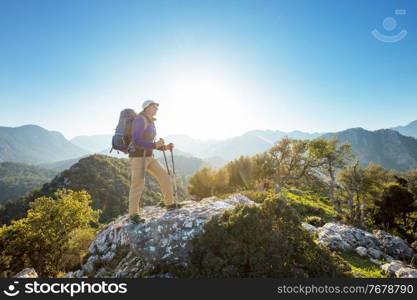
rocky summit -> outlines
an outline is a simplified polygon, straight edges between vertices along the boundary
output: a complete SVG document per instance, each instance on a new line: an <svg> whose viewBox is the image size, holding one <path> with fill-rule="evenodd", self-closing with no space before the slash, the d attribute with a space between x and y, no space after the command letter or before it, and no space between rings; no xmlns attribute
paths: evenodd
<svg viewBox="0 0 417 300"><path fill-rule="evenodd" d="M198 202L190 201L182 202L182 207L177 209L168 211L164 208L152 206L144 207L139 215L147 221L139 224L132 223L127 215L118 218L107 225L96 237L90 246L86 261L80 270L68 273L65 277L75 278L84 277L151 277L155 274L160 277L171 277L171 273L158 274L161 267L165 265L181 267L187 267L192 238L203 230L203 226L212 216L220 214L241 204L250 205L256 205L256 203L241 194L235 194L223 199L212 197L206 198Z"/></svg>

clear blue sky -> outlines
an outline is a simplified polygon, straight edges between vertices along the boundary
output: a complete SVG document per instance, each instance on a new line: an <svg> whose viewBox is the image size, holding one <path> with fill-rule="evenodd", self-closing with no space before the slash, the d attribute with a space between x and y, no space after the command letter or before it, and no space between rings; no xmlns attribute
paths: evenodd
<svg viewBox="0 0 417 300"><path fill-rule="evenodd" d="M359 126L372 130L406 124L417 119L417 1L347 0L223 1L118 1L0 0L0 126L16 126L34 124L62 132L68 139L80 135L112 133L120 110L126 107L139 108L141 102L149 98L158 100L161 104L158 116L158 135L182 133L198 138L222 138L238 135L250 129L297 130L312 132L336 131ZM407 37L395 43L384 43L370 34L373 29L391 37L407 29ZM388 16L397 21L396 28L382 23ZM406 14L395 15L395 9L406 9Z"/></svg>

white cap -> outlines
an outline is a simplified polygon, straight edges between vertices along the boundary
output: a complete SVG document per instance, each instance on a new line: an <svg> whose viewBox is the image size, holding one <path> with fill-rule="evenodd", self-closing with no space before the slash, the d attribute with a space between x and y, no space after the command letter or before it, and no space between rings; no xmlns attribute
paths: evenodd
<svg viewBox="0 0 417 300"><path fill-rule="evenodd" d="M152 104L157 104L155 105L159 106L159 103L157 103L153 100L147 100L143 103L142 107L144 111L148 106Z"/></svg>

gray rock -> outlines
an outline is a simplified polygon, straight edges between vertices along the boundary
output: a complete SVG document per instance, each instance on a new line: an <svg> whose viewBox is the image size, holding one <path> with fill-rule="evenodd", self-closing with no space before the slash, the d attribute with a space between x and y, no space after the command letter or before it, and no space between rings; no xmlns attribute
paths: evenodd
<svg viewBox="0 0 417 300"><path fill-rule="evenodd" d="M96 278L102 278L107 277L107 273L106 268L102 267L97 271L97 273L95 275Z"/></svg>
<svg viewBox="0 0 417 300"><path fill-rule="evenodd" d="M405 278L417 278L417 269L411 267L407 265L403 262L398 260L395 260L390 263L385 264L381 267L384 272L388 275L392 277Z"/></svg>
<svg viewBox="0 0 417 300"><path fill-rule="evenodd" d="M64 275L63 278L82 278L84 274L83 275L83 270L78 270L74 272L70 272Z"/></svg>
<svg viewBox="0 0 417 300"><path fill-rule="evenodd" d="M327 223L322 227L318 228L318 244L328 244L330 248L335 249L353 250L359 247L367 248L367 251L370 256L376 259L380 259L386 255L386 254L393 258L403 260L409 263L414 254L414 252L403 239L389 234L380 230L375 230L373 234L363 230L350 226L338 223Z"/></svg>
<svg viewBox="0 0 417 300"><path fill-rule="evenodd" d="M401 268L396 272L395 273L398 278L417 278L417 269L415 268L407 267L403 267L405 268Z"/></svg>
<svg viewBox="0 0 417 300"><path fill-rule="evenodd" d="M311 233L313 233L313 234L319 231L318 230L315 226L314 226L310 224L303 222L301 223L302 227Z"/></svg>
<svg viewBox="0 0 417 300"><path fill-rule="evenodd" d="M168 273L153 275L145 276L142 278L178 278L173 274L168 272Z"/></svg>
<svg viewBox="0 0 417 300"><path fill-rule="evenodd" d="M206 198L198 202L190 201L183 203L181 208L169 211L160 207L150 206L142 208L140 216L146 220L144 223L136 224L131 223L127 215L118 218L106 226L95 238L89 248L89 257L82 269L82 273L72 273L74 277L87 274L91 277L100 277L104 276L120 278L129 277L135 278L147 276L166 277L171 275L159 275L160 266L168 265L179 267L187 267L191 245L190 240L203 231L203 225L214 216L234 208L239 204L250 205L259 205L240 194L234 194L222 200L215 197ZM101 270L94 270L98 264Z"/></svg>
<svg viewBox="0 0 417 300"><path fill-rule="evenodd" d="M380 240L381 244L380 248L385 252L395 258L408 261L413 257L414 253L413 249L408 246L407 242L400 238L392 235L384 231L380 230L374 230L373 232L376 237Z"/></svg>
<svg viewBox="0 0 417 300"><path fill-rule="evenodd" d="M38 275L34 268L25 268L14 276L14 278L38 278Z"/></svg>
<svg viewBox="0 0 417 300"><path fill-rule="evenodd" d="M98 261L99 260L99 256L97 255L93 255L89 257L87 261L83 267L83 271L88 274L90 274L94 272L95 270L95 265Z"/></svg>
<svg viewBox="0 0 417 300"><path fill-rule="evenodd" d="M380 250L373 248L368 248L367 251L370 256L376 259L380 259L382 257L384 253Z"/></svg>
<svg viewBox="0 0 417 300"><path fill-rule="evenodd" d="M381 267L385 274L386 274L389 276L394 277L396 276L395 273L397 271L404 266L403 262L402 262L398 260L393 260L392 262L382 265Z"/></svg>
<svg viewBox="0 0 417 300"><path fill-rule="evenodd" d="M373 263L379 266L382 266L383 263L381 263L383 262L377 259L371 258L369 260Z"/></svg>
<svg viewBox="0 0 417 300"><path fill-rule="evenodd" d="M336 249L353 250L360 246L366 248L377 248L379 244L378 240L375 236L370 233L360 229L350 226L338 223L334 223L330 222L319 228L318 229L319 234L318 241L319 244L329 244L329 248Z"/></svg>
<svg viewBox="0 0 417 300"><path fill-rule="evenodd" d="M108 262L112 261L112 260L115 256L116 254L114 252L110 251L107 253L103 256L102 256L101 260L104 262Z"/></svg>
<svg viewBox="0 0 417 300"><path fill-rule="evenodd" d="M384 255L384 259L389 263L393 261L394 259L392 256L388 255Z"/></svg>
<svg viewBox="0 0 417 300"><path fill-rule="evenodd" d="M362 257L367 255L367 249L361 246L360 246L355 249L356 253L357 253Z"/></svg>

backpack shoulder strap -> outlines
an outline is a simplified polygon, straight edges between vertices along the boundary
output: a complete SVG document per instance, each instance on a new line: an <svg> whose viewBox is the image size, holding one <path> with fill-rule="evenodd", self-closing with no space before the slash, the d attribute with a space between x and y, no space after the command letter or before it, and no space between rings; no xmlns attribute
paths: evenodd
<svg viewBox="0 0 417 300"><path fill-rule="evenodd" d="M145 126L144 127L144 131L145 131L148 125L148 121L147 118L143 115L140 116L143 118Z"/></svg>
<svg viewBox="0 0 417 300"><path fill-rule="evenodd" d="M145 126L144 127L144 131L145 131L149 124L149 122L147 118L147 117L142 114L140 114L144 120ZM154 137L153 142L155 142L155 138Z"/></svg>

